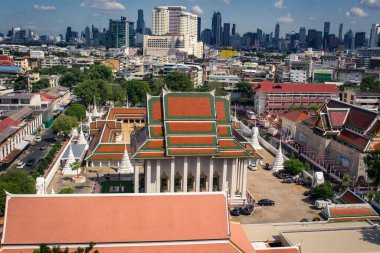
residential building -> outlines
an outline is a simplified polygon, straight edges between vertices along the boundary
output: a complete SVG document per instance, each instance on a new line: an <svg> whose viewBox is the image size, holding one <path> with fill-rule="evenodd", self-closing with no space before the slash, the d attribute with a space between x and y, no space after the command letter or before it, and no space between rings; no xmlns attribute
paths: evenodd
<svg viewBox="0 0 380 253"><path fill-rule="evenodd" d="M288 83L275 83L268 81L264 81L253 86L255 92L254 101L254 105L255 111L261 114L265 111L286 111L293 107L299 107L308 108L311 106L317 106L322 104L331 98L338 99L341 92L334 84L310 84Z"/></svg>
<svg viewBox="0 0 380 253"><path fill-rule="evenodd" d="M347 89L343 91L342 97L342 101L350 104L355 105L368 110L374 111L378 111L380 108L380 93L370 92L363 92L356 90L351 89Z"/></svg>

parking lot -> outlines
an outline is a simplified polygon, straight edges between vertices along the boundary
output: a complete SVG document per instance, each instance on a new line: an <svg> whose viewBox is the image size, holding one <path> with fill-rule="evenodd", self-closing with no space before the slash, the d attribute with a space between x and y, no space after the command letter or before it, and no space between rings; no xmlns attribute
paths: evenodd
<svg viewBox="0 0 380 253"><path fill-rule="evenodd" d="M248 175L247 188L257 201L261 199L267 198L275 201L275 206L268 206L256 208L251 216L240 216L241 223L270 223L293 222L297 222L304 218L311 219L319 214L321 210L314 209L311 205L312 203L302 193L308 190L308 188L295 184L281 183L281 180L273 176L271 171L264 170L260 165L256 171L248 171ZM274 158L270 153L265 150L260 150L260 152L265 158L263 162L266 163L273 163Z"/></svg>

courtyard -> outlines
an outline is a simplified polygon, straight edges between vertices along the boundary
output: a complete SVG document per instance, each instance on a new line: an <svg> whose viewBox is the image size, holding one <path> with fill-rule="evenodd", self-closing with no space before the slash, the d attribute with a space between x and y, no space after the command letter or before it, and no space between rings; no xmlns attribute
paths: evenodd
<svg viewBox="0 0 380 253"><path fill-rule="evenodd" d="M240 216L241 223L270 223L293 222L297 222L304 218L312 219L320 213L320 210L314 209L311 202L302 194L309 189L307 187L294 184L281 183L281 181L272 175L272 172L265 170L259 164L257 171L248 171L247 189L257 201L265 198L270 199L275 201L275 206L267 206L255 208L255 209L251 216ZM265 150L258 151L265 157L263 163L272 163L274 160L274 156Z"/></svg>

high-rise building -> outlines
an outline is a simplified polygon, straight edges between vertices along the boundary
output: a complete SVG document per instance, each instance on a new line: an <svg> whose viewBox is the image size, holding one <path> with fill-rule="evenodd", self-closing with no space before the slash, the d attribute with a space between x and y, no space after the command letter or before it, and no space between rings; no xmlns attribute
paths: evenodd
<svg viewBox="0 0 380 253"><path fill-rule="evenodd" d="M278 49L280 48L280 26L278 22L275 27L275 34L274 43L274 47Z"/></svg>
<svg viewBox="0 0 380 253"><path fill-rule="evenodd" d="M229 46L230 44L230 23L224 23L223 30L223 46Z"/></svg>
<svg viewBox="0 0 380 253"><path fill-rule="evenodd" d="M304 27L300 27L299 34L299 43L301 48L305 48L306 46L306 28Z"/></svg>
<svg viewBox="0 0 380 253"><path fill-rule="evenodd" d="M197 39L198 41L201 40L201 17L198 17L197 20Z"/></svg>
<svg viewBox="0 0 380 253"><path fill-rule="evenodd" d="M328 48L329 44L328 46L328 42L330 31L330 22L324 22L324 26L323 41L323 48Z"/></svg>
<svg viewBox="0 0 380 253"><path fill-rule="evenodd" d="M232 29L232 35L235 35L236 33L236 24L233 24Z"/></svg>
<svg viewBox="0 0 380 253"><path fill-rule="evenodd" d="M380 25L378 24L372 24L370 38L370 47L379 47L380 45Z"/></svg>
<svg viewBox="0 0 380 253"><path fill-rule="evenodd" d="M86 47L88 47L92 45L92 33L89 27L87 26L86 26L84 35L86 36L84 36L85 40L84 43Z"/></svg>
<svg viewBox="0 0 380 253"><path fill-rule="evenodd" d="M106 48L114 48L129 47L134 46L134 35L135 37L134 30L134 22L128 21L127 21L125 17L121 17L121 19L119 20L114 20L110 19L109 22L109 28L106 35Z"/></svg>
<svg viewBox="0 0 380 253"><path fill-rule="evenodd" d="M364 32L358 32L356 33L355 34L355 48L365 47L366 45L366 33Z"/></svg>
<svg viewBox="0 0 380 253"><path fill-rule="evenodd" d="M222 18L220 12L214 12L212 19L212 44L216 46L216 47L220 47L222 44Z"/></svg>
<svg viewBox="0 0 380 253"><path fill-rule="evenodd" d="M353 49L354 47L354 36L352 30L350 29L344 36L344 45L346 48L347 49Z"/></svg>
<svg viewBox="0 0 380 253"><path fill-rule="evenodd" d="M72 30L70 26L68 27L67 28L66 33L65 40L67 43L71 41L70 40L72 36Z"/></svg>
<svg viewBox="0 0 380 253"><path fill-rule="evenodd" d="M323 43L323 35L322 31L318 31L316 32L315 43L315 48L318 50L322 49Z"/></svg>
<svg viewBox="0 0 380 253"><path fill-rule="evenodd" d="M201 39L204 44L211 45L212 43L212 33L211 29L204 29L201 34Z"/></svg>
<svg viewBox="0 0 380 253"><path fill-rule="evenodd" d="M307 42L307 46L311 48L315 48L315 43L316 35L317 31L314 29L308 29Z"/></svg>
<svg viewBox="0 0 380 253"><path fill-rule="evenodd" d="M144 14L142 9L139 9L138 12L138 18L136 24L136 33L141 34L142 34L145 27Z"/></svg>
<svg viewBox="0 0 380 253"><path fill-rule="evenodd" d="M339 27L339 37L338 37L340 42L344 41L343 40L343 23L341 23Z"/></svg>
<svg viewBox="0 0 380 253"><path fill-rule="evenodd" d="M257 28L257 33L256 31L257 35L257 39L259 43L263 42L263 31L261 29Z"/></svg>
<svg viewBox="0 0 380 253"><path fill-rule="evenodd" d="M198 16L189 12L186 12L186 7L180 6L160 6L153 9L152 25L153 31L153 35L171 35L173 36L188 35L192 37L197 37L198 29Z"/></svg>

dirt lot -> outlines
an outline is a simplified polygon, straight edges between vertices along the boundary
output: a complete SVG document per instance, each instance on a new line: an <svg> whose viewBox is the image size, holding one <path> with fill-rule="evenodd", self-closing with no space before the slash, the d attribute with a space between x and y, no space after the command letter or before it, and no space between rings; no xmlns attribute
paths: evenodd
<svg viewBox="0 0 380 253"><path fill-rule="evenodd" d="M304 218L311 219L319 214L320 211L313 208L308 200L302 193L308 189L300 185L281 183L281 180L273 176L272 172L264 170L260 165L257 171L248 171L248 177L247 188L257 201L264 198L275 200L275 206L261 207L255 209L254 213L250 216L240 216L241 223L270 223L293 222L297 222ZM274 157L268 152L264 150L260 152L265 158L264 163L273 163Z"/></svg>

